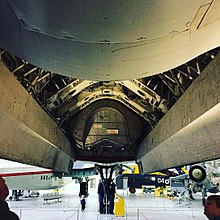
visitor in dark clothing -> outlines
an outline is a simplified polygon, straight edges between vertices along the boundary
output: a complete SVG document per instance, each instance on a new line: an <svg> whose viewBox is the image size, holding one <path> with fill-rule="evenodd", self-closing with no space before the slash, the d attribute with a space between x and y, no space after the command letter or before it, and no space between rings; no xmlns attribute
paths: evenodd
<svg viewBox="0 0 220 220"><path fill-rule="evenodd" d="M19 220L19 218L14 212L10 211L10 210L6 201L5 200L8 195L9 195L9 191L7 185L6 186L5 181L1 176L0 178L0 220Z"/></svg>
<svg viewBox="0 0 220 220"><path fill-rule="evenodd" d="M104 197L105 191L104 187L105 189L104 183L101 179L98 186L98 192L99 206L99 211L101 215L103 213L104 203Z"/></svg>
<svg viewBox="0 0 220 220"><path fill-rule="evenodd" d="M116 188L115 182L114 184L113 180L112 179L110 184L109 191L109 208L110 214L114 214L113 210L114 212L114 202L116 190L115 188Z"/></svg>
<svg viewBox="0 0 220 220"><path fill-rule="evenodd" d="M8 203L5 201L0 201L0 220L19 220L19 218L14 212L10 211L9 206L8 208Z"/></svg>
<svg viewBox="0 0 220 220"><path fill-rule="evenodd" d="M84 211L86 207L86 205L85 196L83 195L82 194L80 202L81 204L81 211Z"/></svg>

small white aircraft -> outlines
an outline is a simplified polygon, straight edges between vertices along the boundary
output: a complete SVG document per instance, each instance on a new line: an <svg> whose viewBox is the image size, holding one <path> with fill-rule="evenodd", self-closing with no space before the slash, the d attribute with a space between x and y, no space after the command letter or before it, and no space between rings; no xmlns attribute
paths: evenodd
<svg viewBox="0 0 220 220"><path fill-rule="evenodd" d="M72 181L72 177L58 177L54 171L52 170L33 166L5 160L0 160L0 175L4 178L7 185L9 189L16 190L40 190L53 189L60 188L65 185L71 182Z"/></svg>
<svg viewBox="0 0 220 220"><path fill-rule="evenodd" d="M11 162L4 160L0 160L0 176L4 178L7 185L9 189L14 190L39 190L58 189L66 185L71 182L75 178L80 178L84 176L92 175L92 168L84 168L85 164L79 168L74 169L71 173L66 176L64 175L60 175L52 170L18 163L16 162Z"/></svg>
<svg viewBox="0 0 220 220"><path fill-rule="evenodd" d="M31 167L22 167L0 168L0 175L4 178L6 183L9 188L9 189L18 190L39 190L54 189L59 188L71 182L73 178L69 177L63 177L59 178L52 170L40 168L38 167L33 167L29 166Z"/></svg>

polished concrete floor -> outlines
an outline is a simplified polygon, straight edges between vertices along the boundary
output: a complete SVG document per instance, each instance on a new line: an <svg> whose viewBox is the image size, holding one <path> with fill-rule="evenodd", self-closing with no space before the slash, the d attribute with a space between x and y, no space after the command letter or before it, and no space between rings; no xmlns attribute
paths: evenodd
<svg viewBox="0 0 220 220"><path fill-rule="evenodd" d="M79 184L71 184L64 189L60 191L62 198L62 202L51 201L50 204L44 204L43 199L43 191L40 192L40 197L36 198L23 198L22 201L8 201L11 210L17 213L21 220L78 220L76 219L85 220L105 220L116 219L120 220L124 219L133 220L165 220L163 219L172 220L207 220L203 213L203 208L200 194L196 194L194 201L185 200L181 201L177 199L172 200L162 197L155 197L154 193L142 193L140 189L136 194L132 195L122 190L117 190L118 194L124 197L125 205L125 217L117 217L114 215L105 215L107 214L100 215L98 212L98 199L96 189L89 189L90 194L86 201L86 210L83 212L80 211L80 202L78 194L79 190Z"/></svg>

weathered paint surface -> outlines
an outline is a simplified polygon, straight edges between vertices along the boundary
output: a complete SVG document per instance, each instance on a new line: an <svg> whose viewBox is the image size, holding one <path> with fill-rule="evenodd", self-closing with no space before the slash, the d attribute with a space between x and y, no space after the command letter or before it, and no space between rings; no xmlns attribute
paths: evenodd
<svg viewBox="0 0 220 220"><path fill-rule="evenodd" d="M198 162L220 157L220 75L220 53L207 67L203 72L192 84L184 94L162 119L150 134L145 139L139 147L138 156L138 161L142 161L143 168L144 172L155 170L158 170L179 165L189 164L196 161Z"/></svg>
<svg viewBox="0 0 220 220"><path fill-rule="evenodd" d="M0 157L22 162L29 163L33 165L41 166L58 170L67 170L71 158L74 159L74 155L71 148L70 143L66 136L62 133L58 127L27 92L14 77L12 73L7 70L2 62L0 62L0 130Z"/></svg>

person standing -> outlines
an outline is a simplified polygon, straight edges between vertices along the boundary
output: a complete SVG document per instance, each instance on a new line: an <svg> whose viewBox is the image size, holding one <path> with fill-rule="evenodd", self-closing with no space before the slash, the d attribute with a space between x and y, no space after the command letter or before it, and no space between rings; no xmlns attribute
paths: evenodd
<svg viewBox="0 0 220 220"><path fill-rule="evenodd" d="M113 180L113 178L110 183L109 192L109 212L110 214L114 214L114 202L116 190L116 188L115 190L116 186Z"/></svg>
<svg viewBox="0 0 220 220"><path fill-rule="evenodd" d="M202 192L201 190L202 194L202 205L205 206L206 200L207 195L206 188L205 186L202 186Z"/></svg>
<svg viewBox="0 0 220 220"><path fill-rule="evenodd" d="M84 177L83 178L80 183L80 189L79 196L81 197L83 194L86 198L88 195L88 179Z"/></svg>
<svg viewBox="0 0 220 220"><path fill-rule="evenodd" d="M85 211L86 205L85 196L83 195L82 194L80 202L81 204L81 210L82 212Z"/></svg>
<svg viewBox="0 0 220 220"><path fill-rule="evenodd" d="M195 200L195 198L193 196L192 184L190 182L187 187L189 195L189 197L191 200Z"/></svg>
<svg viewBox="0 0 220 220"><path fill-rule="evenodd" d="M10 211L9 206L8 208L8 204L5 200L9 194L9 191L7 185L6 186L5 181L1 176L0 179L0 219L3 220L19 220L19 218L14 212Z"/></svg>
<svg viewBox="0 0 220 220"><path fill-rule="evenodd" d="M101 179L99 182L98 189L98 194L99 206L99 210L100 214L103 214L104 203L104 199L105 189L104 183Z"/></svg>

